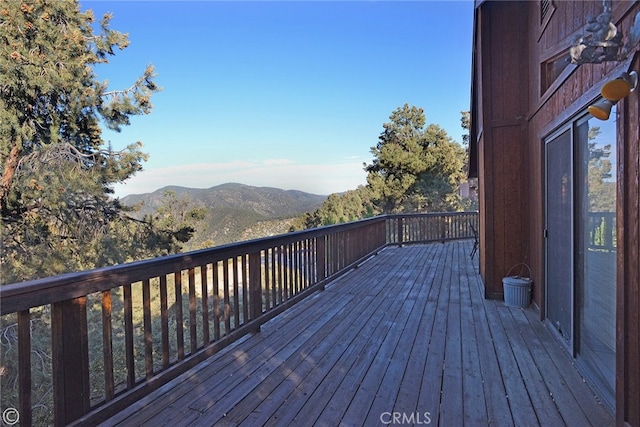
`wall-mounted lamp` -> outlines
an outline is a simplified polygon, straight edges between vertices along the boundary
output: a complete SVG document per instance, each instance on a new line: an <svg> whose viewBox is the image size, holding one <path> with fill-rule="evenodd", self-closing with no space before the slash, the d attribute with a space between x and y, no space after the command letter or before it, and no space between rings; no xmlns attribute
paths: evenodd
<svg viewBox="0 0 640 427"><path fill-rule="evenodd" d="M608 120L610 116L612 108L615 104L615 103L611 101L606 99L602 99L588 107L588 112L593 116L598 119L603 120Z"/></svg>
<svg viewBox="0 0 640 427"><path fill-rule="evenodd" d="M603 98L587 108L589 113L599 120L608 120L613 106L620 100L626 97L638 87L638 74L635 70L628 73L624 73L619 77L604 84L601 90L601 94Z"/></svg>

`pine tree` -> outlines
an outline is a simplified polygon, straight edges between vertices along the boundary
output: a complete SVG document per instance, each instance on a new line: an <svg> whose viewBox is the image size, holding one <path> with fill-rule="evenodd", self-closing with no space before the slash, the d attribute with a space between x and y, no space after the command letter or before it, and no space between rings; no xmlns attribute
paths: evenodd
<svg viewBox="0 0 640 427"><path fill-rule="evenodd" d="M113 195L113 185L126 180L142 169L142 162L147 158L139 142L115 152L101 137L101 124L117 131L129 124L130 116L147 114L152 110L151 95L160 89L154 81L154 70L151 64L127 90L109 91L106 82L98 81L93 69L96 64L106 63L116 50L127 48L127 35L108 28L111 17L108 13L99 23L100 30L94 35L94 17L92 11L82 12L77 1L1 0L0 5L0 210L2 217L2 282L10 282L100 266L107 262L121 262L175 251L177 241L172 230L157 230L153 225L128 218L126 210Z"/></svg>
<svg viewBox="0 0 640 427"><path fill-rule="evenodd" d="M450 138L443 129L432 123L425 128L426 120L423 109L405 104L390 115L390 122L385 123L377 145L371 149L374 159L372 163L364 167L368 173L367 181L381 210L386 213L392 213L404 211L444 211L455 210L459 207L458 186L463 176L462 170L465 156L464 149Z"/></svg>
<svg viewBox="0 0 640 427"><path fill-rule="evenodd" d="M291 231L318 227L353 221L373 216L377 213L371 197L371 190L365 186L360 186L354 190L350 190L340 194L334 193L328 196L321 206L313 212L304 214L296 220L292 226Z"/></svg>

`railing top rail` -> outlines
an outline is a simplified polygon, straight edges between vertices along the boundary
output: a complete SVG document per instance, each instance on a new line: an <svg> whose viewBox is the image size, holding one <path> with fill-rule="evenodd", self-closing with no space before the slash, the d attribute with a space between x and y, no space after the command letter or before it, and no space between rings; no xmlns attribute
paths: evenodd
<svg viewBox="0 0 640 427"><path fill-rule="evenodd" d="M92 293L106 290L152 277L156 277L223 260L303 240L327 235L386 221L385 215L352 222L322 227L235 243L199 250L84 271L69 273L0 286L0 315L3 315L41 305L67 300Z"/></svg>
<svg viewBox="0 0 640 427"><path fill-rule="evenodd" d="M388 214L346 223L333 225L235 243L189 252L176 254L123 264L84 271L70 273L0 286L0 315L11 313L43 305L67 300L137 282L152 277L156 277L247 254L299 241L333 234L393 219L411 217L464 216L477 212L445 212L436 213Z"/></svg>
<svg viewBox="0 0 640 427"><path fill-rule="evenodd" d="M464 211L460 212L439 212L417 213L410 213L388 214L384 216L391 219L403 217L440 217L444 216L453 217L462 216L475 215L479 213L476 211Z"/></svg>

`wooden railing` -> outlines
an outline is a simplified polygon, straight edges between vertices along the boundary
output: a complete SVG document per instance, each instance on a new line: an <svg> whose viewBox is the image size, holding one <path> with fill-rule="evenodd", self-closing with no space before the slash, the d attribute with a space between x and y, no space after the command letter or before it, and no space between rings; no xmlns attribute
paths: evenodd
<svg viewBox="0 0 640 427"><path fill-rule="evenodd" d="M405 215L392 215L388 216L389 226L389 233L386 241L390 244L400 244L455 240L472 238L474 235L473 229L478 230L478 216L476 212L458 212L454 213L432 213Z"/></svg>
<svg viewBox="0 0 640 427"><path fill-rule="evenodd" d="M110 267L7 285L0 287L0 342L3 346L2 375L2 409L11 408L23 427L34 424L89 425L101 421L156 389L246 334L259 331L262 324L388 245L472 238L471 224L477 229L477 213L434 214L381 216L364 220Z"/></svg>

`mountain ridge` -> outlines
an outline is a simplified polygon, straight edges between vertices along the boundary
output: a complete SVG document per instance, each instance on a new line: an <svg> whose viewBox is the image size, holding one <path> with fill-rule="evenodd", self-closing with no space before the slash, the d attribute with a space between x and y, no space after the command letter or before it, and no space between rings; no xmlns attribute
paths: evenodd
<svg viewBox="0 0 640 427"><path fill-rule="evenodd" d="M228 182L208 188L194 188L171 185L160 188L150 193L134 194L125 196L119 199L123 205L139 207L136 217L153 214L165 202L164 194L171 191L181 203L186 203L185 208L204 207L207 212L205 220L192 239L183 249L188 250L240 241L288 232L292 222L296 217L319 208L328 196L307 193L299 190L285 190L273 187L260 187L232 182Z"/></svg>

